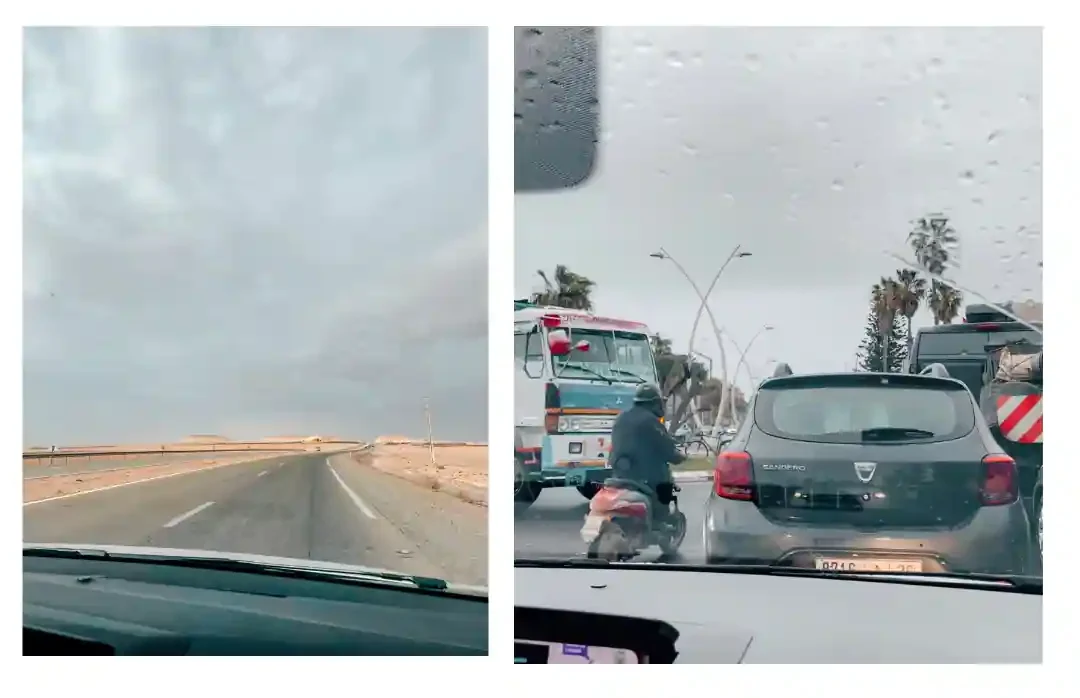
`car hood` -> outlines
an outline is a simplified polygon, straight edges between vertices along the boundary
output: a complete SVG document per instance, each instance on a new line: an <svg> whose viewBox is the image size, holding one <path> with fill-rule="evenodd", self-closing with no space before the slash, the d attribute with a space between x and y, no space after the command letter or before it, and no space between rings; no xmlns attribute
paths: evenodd
<svg viewBox="0 0 1080 698"><path fill-rule="evenodd" d="M231 560L271 566L326 572L341 575L354 574L358 577L382 574L412 576L407 572L335 562L224 551L142 546L130 546L92 543L88 544L63 542L24 544L23 550L44 549L61 549L121 555L159 556L169 558L197 558L211 560ZM489 592L486 587L466 585L447 582L447 592L487 597Z"/></svg>

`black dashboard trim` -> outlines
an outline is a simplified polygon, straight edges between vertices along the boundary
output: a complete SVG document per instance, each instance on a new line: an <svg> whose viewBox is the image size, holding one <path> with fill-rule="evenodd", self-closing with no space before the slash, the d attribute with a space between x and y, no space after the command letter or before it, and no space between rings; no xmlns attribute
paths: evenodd
<svg viewBox="0 0 1080 698"><path fill-rule="evenodd" d="M147 561L29 557L24 557L23 629L48 634L25 646L36 654L56 654L69 638L109 645L117 655L207 655L486 656L488 652L488 600L486 596L333 578L321 580L245 571L192 569ZM49 647L49 634L57 644Z"/></svg>
<svg viewBox="0 0 1080 698"><path fill-rule="evenodd" d="M675 646L680 633L674 626L666 622L649 618L524 606L515 606L514 625L515 639L560 643L573 643L629 650L648 658L649 663L660 664L672 664L678 655Z"/></svg>

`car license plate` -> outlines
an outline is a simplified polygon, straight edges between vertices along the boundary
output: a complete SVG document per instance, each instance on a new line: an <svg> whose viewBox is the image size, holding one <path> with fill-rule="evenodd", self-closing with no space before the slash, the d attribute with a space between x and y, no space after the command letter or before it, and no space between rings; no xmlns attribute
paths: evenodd
<svg viewBox="0 0 1080 698"><path fill-rule="evenodd" d="M591 543L597 538L604 523L607 519L602 516L588 516L581 531L582 539L587 543Z"/></svg>
<svg viewBox="0 0 1080 698"><path fill-rule="evenodd" d="M838 558L820 557L815 559L815 568L821 570L859 572L921 573L923 569L922 560L901 560L862 558Z"/></svg>

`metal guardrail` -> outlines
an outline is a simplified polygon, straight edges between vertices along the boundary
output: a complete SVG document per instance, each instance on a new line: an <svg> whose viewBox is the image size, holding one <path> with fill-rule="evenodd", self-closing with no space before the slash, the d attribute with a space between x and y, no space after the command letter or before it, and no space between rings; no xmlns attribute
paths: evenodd
<svg viewBox="0 0 1080 698"><path fill-rule="evenodd" d="M365 446L364 442L356 441L296 441L294 442L234 442L207 444L164 444L160 446L143 446L121 449L106 447L43 449L36 449L23 452L23 460L34 460L52 458L107 456L117 457L160 454L221 453L259 451L278 451L311 450L336 447Z"/></svg>

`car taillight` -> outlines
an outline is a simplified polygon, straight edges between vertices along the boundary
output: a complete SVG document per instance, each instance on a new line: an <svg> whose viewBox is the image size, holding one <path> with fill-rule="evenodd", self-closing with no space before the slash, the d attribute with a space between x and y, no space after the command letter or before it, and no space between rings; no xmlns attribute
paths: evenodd
<svg viewBox="0 0 1080 698"><path fill-rule="evenodd" d="M722 498L740 500L751 500L753 496L753 484L752 459L749 453L742 451L733 451L718 453L714 475L714 492Z"/></svg>
<svg viewBox="0 0 1080 698"><path fill-rule="evenodd" d="M1009 456L1002 454L992 454L983 458L982 462L984 469L984 479L980 494L981 502L985 506L1010 504L1018 500L1018 481L1015 460Z"/></svg>
<svg viewBox="0 0 1080 698"><path fill-rule="evenodd" d="M555 413L549 413L545 415L545 429L548 434L554 434L559 433L559 414Z"/></svg>

